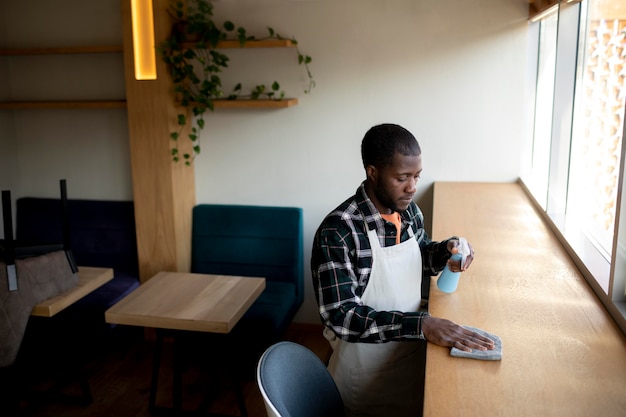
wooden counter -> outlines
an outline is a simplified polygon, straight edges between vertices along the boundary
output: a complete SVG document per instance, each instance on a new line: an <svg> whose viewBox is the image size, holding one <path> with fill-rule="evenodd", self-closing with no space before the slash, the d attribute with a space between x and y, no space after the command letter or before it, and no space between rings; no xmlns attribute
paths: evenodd
<svg viewBox="0 0 626 417"><path fill-rule="evenodd" d="M501 361L490 362L450 357L450 349L428 344L426 370L424 415L428 417L532 416L626 417L626 339L604 308L550 229L546 226L519 184L455 183L436 183L434 190L433 240L439 240L455 235L466 237L477 253L471 268L462 274L457 292L445 295L436 286L436 277L432 281L429 308L432 315L481 328L502 337L503 357Z"/></svg>
<svg viewBox="0 0 626 417"><path fill-rule="evenodd" d="M74 287L56 296L42 302L34 306L31 314L32 316L51 317L74 303L101 286L113 278L113 269L109 268L103 268L79 266L79 273L78 284Z"/></svg>

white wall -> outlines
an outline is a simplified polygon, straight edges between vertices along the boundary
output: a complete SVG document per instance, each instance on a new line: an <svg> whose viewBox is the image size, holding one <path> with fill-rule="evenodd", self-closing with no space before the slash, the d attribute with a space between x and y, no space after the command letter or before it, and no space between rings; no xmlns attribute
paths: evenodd
<svg viewBox="0 0 626 417"><path fill-rule="evenodd" d="M125 109L99 110L80 109L76 110L57 109L53 110L28 110L0 111L0 164L10 155L9 163L16 166L6 172L0 167L0 185L9 184L14 199L25 196L59 197L59 179L66 178L68 183L68 195L72 198L132 199L132 189L126 113ZM66 0L23 2L0 0L0 46L13 48L102 45L122 45L120 8L120 1L100 0ZM123 99L125 95L122 53L108 54L22 56L0 57L0 100L58 100Z"/></svg>
<svg viewBox="0 0 626 417"><path fill-rule="evenodd" d="M253 57L248 54L231 69L242 68L239 80L253 75L263 82L272 82L275 60L301 74L301 83L295 82L287 90L300 98L300 106L277 111L217 111L207 119L208 127L202 138L203 152L196 162L197 203L213 202L291 205L303 207L305 215L305 254L308 267L312 237L323 216L354 192L364 177L360 156L360 142L365 131L374 124L385 122L399 123L413 132L420 142L425 157L419 203L432 204L432 197L426 192L433 181L512 181L518 178L524 117L526 29L527 3L484 0L476 2L458 1L292 1L224 0L216 3L216 15L226 17L262 36L267 24L284 36L296 36L302 51L314 57L310 67L318 85L309 96L301 94L305 78L295 62L295 53L284 60L285 51L266 51ZM307 302L300 315L301 319L316 320L315 303L307 269ZM432 210L426 204L423 208L428 215Z"/></svg>
<svg viewBox="0 0 626 417"><path fill-rule="evenodd" d="M258 37L264 36L268 25L284 36L296 36L302 51L312 56L311 69L318 85L309 96L302 93L307 80L293 50L226 51L231 57L231 68L221 76L226 86L241 81L247 87L278 80L288 96L299 97L299 106L278 110L218 110L207 117L202 142L203 151L195 163L197 202L298 206L304 209L305 235L306 301L296 320L318 322L308 267L312 237L323 216L355 191L364 176L359 154L360 139L371 125L386 122L399 123L415 133L422 146L425 167L417 200L427 215L431 216L432 181L514 181L520 174L520 153L524 130L527 11L527 2L520 0L436 0L216 0L215 13L218 20L229 19ZM16 195L58 195L58 178L67 177L70 197L121 199L132 198L126 126L122 111L32 111L9 111L17 137L16 164L10 183L16 187ZM118 2L65 0L82 5L77 14L92 16L90 4L98 4L97 18L78 34L59 36L58 41L71 44L101 40L104 44L120 42ZM80 88L62 94L119 94L122 65L119 74L96 68L98 85L82 82ZM57 29L25 31L16 25L10 26L12 46L42 46L42 37L53 44ZM0 17L24 7L9 0L0 0ZM10 140L0 136L0 164ZM5 118L0 116L0 135L7 134ZM57 10L72 10L55 3L50 14ZM45 82L35 90L48 92ZM95 40L85 34L96 31ZM102 67L101 60L91 66ZM9 74L16 79L20 71Z"/></svg>

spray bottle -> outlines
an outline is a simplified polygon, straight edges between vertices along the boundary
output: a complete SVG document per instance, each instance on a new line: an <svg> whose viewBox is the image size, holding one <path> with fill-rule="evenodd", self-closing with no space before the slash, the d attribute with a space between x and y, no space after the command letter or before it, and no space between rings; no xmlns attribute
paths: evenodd
<svg viewBox="0 0 626 417"><path fill-rule="evenodd" d="M449 293L456 291L461 273L451 271L446 264L437 281L437 286L442 292ZM457 247L457 252L452 254L451 259L457 261L461 261L461 268L464 264L467 256L470 253L469 246L465 238L459 238L459 244Z"/></svg>

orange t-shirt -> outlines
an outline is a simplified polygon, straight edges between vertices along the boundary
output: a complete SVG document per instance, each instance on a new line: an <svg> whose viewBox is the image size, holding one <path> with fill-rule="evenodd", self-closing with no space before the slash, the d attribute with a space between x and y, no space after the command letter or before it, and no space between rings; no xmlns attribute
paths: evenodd
<svg viewBox="0 0 626 417"><path fill-rule="evenodd" d="M396 237L396 244L400 244L401 224L401 217L399 213L398 212L394 212L390 214L381 214L382 218L387 221L393 223L396 227L397 232Z"/></svg>

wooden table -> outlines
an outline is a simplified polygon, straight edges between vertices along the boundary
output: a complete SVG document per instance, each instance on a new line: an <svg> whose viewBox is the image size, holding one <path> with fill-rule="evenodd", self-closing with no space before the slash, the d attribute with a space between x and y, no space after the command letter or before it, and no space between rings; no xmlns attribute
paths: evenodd
<svg viewBox="0 0 626 417"><path fill-rule="evenodd" d="M265 278L258 278L173 272L160 272L122 300L105 312L105 321L112 323L157 328L222 333L228 333L234 326L265 288Z"/></svg>
<svg viewBox="0 0 626 417"><path fill-rule="evenodd" d="M450 349L428 343L426 370L424 415L428 417L522 416L535 417L587 416L626 417L626 340L549 228L544 223L519 184L435 183L434 194L433 240L440 240L453 235L466 237L476 251L476 257L470 269L463 273L456 293L445 294L438 290L433 279L430 296L429 309L432 315L481 328L501 337L503 345L502 361L490 362L450 357Z"/></svg>
<svg viewBox="0 0 626 417"><path fill-rule="evenodd" d="M31 316L50 318L84 297L114 278L114 272L112 268L78 266L78 282L76 286L62 293L48 299L34 306L31 312ZM67 368L77 373L77 377L82 391L82 396L81 401L85 404L92 403L92 396L88 381L84 372L82 363L77 359L77 355L69 355L69 361ZM62 340L63 343L67 344L67 340Z"/></svg>
<svg viewBox="0 0 626 417"><path fill-rule="evenodd" d="M58 313L109 281L113 278L113 269L109 268L103 268L79 266L78 277L78 284L74 287L56 296L46 300L34 306L31 314L32 316L51 317Z"/></svg>
<svg viewBox="0 0 626 417"><path fill-rule="evenodd" d="M174 272L160 272L144 283L137 289L105 312L105 320L109 323L155 328L157 332L157 347L154 359L149 405L153 413L168 411L162 407L156 407L156 399L163 338L166 330L177 331L171 334L175 337L174 350L174 364L173 411L178 412L182 411L182 370L180 364L180 353L176 346L176 337L179 331L209 332L225 334L230 332L239 320L265 288L265 278L214 275ZM240 403L240 407L245 413L245 404Z"/></svg>

